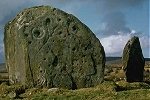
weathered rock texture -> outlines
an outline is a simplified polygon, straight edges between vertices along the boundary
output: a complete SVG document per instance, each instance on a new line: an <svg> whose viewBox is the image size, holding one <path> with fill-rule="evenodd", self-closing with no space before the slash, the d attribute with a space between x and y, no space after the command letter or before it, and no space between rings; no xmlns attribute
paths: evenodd
<svg viewBox="0 0 150 100"><path fill-rule="evenodd" d="M124 49L123 54L123 68L125 72L127 81L130 82L144 81L143 80L143 74L145 62L142 52L141 46L140 45L139 38L134 36L134 37L131 38L127 43Z"/></svg>
<svg viewBox="0 0 150 100"><path fill-rule="evenodd" d="M99 41L89 28L82 23L77 18L70 14L68 14L58 9L46 6L41 6L39 7L35 7L27 9L17 15L15 19L8 23L5 28L5 37L4 37L6 57L6 65L8 69L9 73L9 79L12 84L16 83L20 83L26 85L30 87L58 87L72 89L94 86L102 82L104 77L105 55L104 50L102 46Z"/></svg>

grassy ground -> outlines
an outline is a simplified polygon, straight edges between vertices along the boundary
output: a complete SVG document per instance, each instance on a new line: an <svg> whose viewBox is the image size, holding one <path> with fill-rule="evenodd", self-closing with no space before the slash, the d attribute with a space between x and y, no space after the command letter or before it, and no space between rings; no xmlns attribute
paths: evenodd
<svg viewBox="0 0 150 100"><path fill-rule="evenodd" d="M54 88L49 89L43 88L41 89L37 88L27 89L24 87L20 85L17 85L9 86L5 84L1 84L0 87L0 100L8 100L12 99L20 100L18 99L29 100L135 100L133 99L140 100L150 100L150 87L148 84L144 83L128 83L124 81L120 81L116 83L112 81L104 81L103 83L95 87L79 89L77 90L69 90Z"/></svg>
<svg viewBox="0 0 150 100"><path fill-rule="evenodd" d="M9 81L1 80L0 81L0 100L45 100L150 100L150 62L149 62L145 64L145 68L144 75L145 83L140 82L130 83L126 82L124 73L121 67L122 67L122 65L117 63L118 64L107 64L105 70L105 78L104 76L105 81L101 84L95 87L79 89L75 90L70 90L54 88L49 89L43 88L37 88L27 89L26 87L19 85L10 85L12 86L7 85L7 82ZM6 73L1 73L0 76L7 80L8 76L4 74ZM2 81L2 85L1 83Z"/></svg>

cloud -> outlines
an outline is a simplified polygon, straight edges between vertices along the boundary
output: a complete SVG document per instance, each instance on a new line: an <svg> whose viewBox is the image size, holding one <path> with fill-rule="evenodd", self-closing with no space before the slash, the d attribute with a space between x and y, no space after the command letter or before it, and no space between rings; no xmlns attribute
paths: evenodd
<svg viewBox="0 0 150 100"><path fill-rule="evenodd" d="M124 47L127 42L131 37L130 35L112 35L107 37L101 38L100 37L100 41L104 47L105 51L105 52L107 55L111 55L112 53L112 55L116 53L121 53L121 51L122 51Z"/></svg>
<svg viewBox="0 0 150 100"><path fill-rule="evenodd" d="M102 38L98 38L100 39L100 41L104 47L105 52L107 56L121 56L126 43L127 43L128 40L132 38L131 37L135 34L122 34L120 35L113 35L106 37ZM141 46L143 50L145 49L149 49L150 45L150 37L146 36L140 36L139 38L141 45ZM149 54L149 51L145 51L144 53L145 57L150 57L150 55L146 55Z"/></svg>
<svg viewBox="0 0 150 100"><path fill-rule="evenodd" d="M4 53L4 44L2 42L0 45L0 53Z"/></svg>
<svg viewBox="0 0 150 100"><path fill-rule="evenodd" d="M0 63L3 63L5 58L4 55L4 44L2 43L0 43Z"/></svg>
<svg viewBox="0 0 150 100"><path fill-rule="evenodd" d="M17 11L18 13L19 9L24 7L27 6L28 3L24 0L14 0L13 2L9 0L3 0L5 1L1 1L0 6L0 13L1 11L0 16L0 22L1 24L5 22L7 19L7 21L11 19L9 18L13 16L16 14Z"/></svg>
<svg viewBox="0 0 150 100"><path fill-rule="evenodd" d="M25 0L27 1L23 0L12 0L14 1L6 0L2 0L0 4L0 43L2 43L3 35L4 31L4 27L7 22L13 19L16 15L18 13L25 8L28 7L32 6L33 4L33 3L29 1L31 0Z"/></svg>
<svg viewBox="0 0 150 100"><path fill-rule="evenodd" d="M73 14L79 13L78 12L82 7L84 2L83 1L79 3L80 2L73 1L72 2L68 2L64 4L65 5L61 7L61 9L68 13ZM64 1L65 1L66 0L64 0Z"/></svg>
<svg viewBox="0 0 150 100"><path fill-rule="evenodd" d="M148 36L142 36L141 38L140 36L141 47L144 48L150 48L150 37Z"/></svg>
<svg viewBox="0 0 150 100"><path fill-rule="evenodd" d="M100 25L98 25L99 27L100 28L96 30L97 35L98 34L101 34L107 36L112 35L116 35L120 32L125 33L129 33L131 32L131 28L128 25L129 22L127 22L125 12L128 8L128 10L130 9L134 10L138 7L140 6L141 10L144 6L143 5L145 1L148 1L146 0L98 0L100 1L96 4L100 4L101 5L97 6L97 13L101 14L102 12L102 19Z"/></svg>
<svg viewBox="0 0 150 100"><path fill-rule="evenodd" d="M86 19L87 16L86 15L82 15L80 14L83 9L89 13L91 13L92 16L98 16L102 23L101 23L96 26L99 26L99 30L92 30L99 34L96 35L102 35L99 33L102 33L108 37L102 38L100 38L106 49L107 54L114 54L120 52L121 48L123 48L123 46L127 41L130 37L131 36L127 34L130 33L135 33L126 25L128 24L126 21L126 17L122 11L123 10L130 7L132 8L136 8L137 6L141 6L142 9L143 5L143 1L144 2L149 0L12 0L14 1L8 0L1 0L0 7L0 44L2 43L3 45L2 39L3 41L3 30L4 24L16 16L16 14L25 8L33 6L44 5L51 5L51 6L59 8L69 13L71 13L75 15L75 16L78 15L78 18ZM141 37L141 45L150 43L145 42L143 41L148 40L147 37ZM3 46L0 46L0 55L3 48ZM88 23L88 21L84 20L85 22L83 23ZM117 43L116 41L118 40L119 42ZM89 19L92 19L90 16ZM95 19L91 20L94 21L95 21ZM137 31L136 34L137 36ZM102 20L101 18L102 16ZM106 43L106 47L105 45ZM117 44L117 48L116 46ZM1 58L1 54L0 56Z"/></svg>
<svg viewBox="0 0 150 100"><path fill-rule="evenodd" d="M147 1L145 0L101 0L99 1L103 1L103 5L106 7L102 7L106 9L106 11L110 12L115 11L120 11L118 10L123 9L129 7L133 7L131 8L138 6L142 6L143 2Z"/></svg>
<svg viewBox="0 0 150 100"><path fill-rule="evenodd" d="M32 0L11 0L13 1L9 0L1 0L0 5L0 63L4 62L4 49L3 38L4 34L3 36L4 31L4 27L6 23L16 16L17 12L18 13L23 9L27 7L30 7L32 4L32 2L29 2Z"/></svg>
<svg viewBox="0 0 150 100"><path fill-rule="evenodd" d="M130 33L131 31L132 30L128 27L126 25L125 15L123 13L119 12L114 12L112 13L107 14L103 17L102 22L102 28L100 29L100 33L102 33L104 35L117 35L119 31L120 32L125 33Z"/></svg>

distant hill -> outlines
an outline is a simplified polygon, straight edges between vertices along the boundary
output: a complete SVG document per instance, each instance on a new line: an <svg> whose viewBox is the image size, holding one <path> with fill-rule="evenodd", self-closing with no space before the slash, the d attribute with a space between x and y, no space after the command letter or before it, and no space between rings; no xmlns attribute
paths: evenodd
<svg viewBox="0 0 150 100"><path fill-rule="evenodd" d="M4 53L0 52L0 64L5 62L5 57Z"/></svg>
<svg viewBox="0 0 150 100"><path fill-rule="evenodd" d="M106 57L106 64L117 64L121 63L121 61L122 57ZM147 62L150 62L150 58L145 58L146 63Z"/></svg>
<svg viewBox="0 0 150 100"><path fill-rule="evenodd" d="M106 61L110 61L117 60L121 59L121 57L106 57Z"/></svg>
<svg viewBox="0 0 150 100"><path fill-rule="evenodd" d="M121 62L121 57L106 57L106 64L120 64Z"/></svg>
<svg viewBox="0 0 150 100"><path fill-rule="evenodd" d="M106 64L120 64L121 62L121 57L106 57ZM5 63L0 63L0 70L5 70L6 68L5 67ZM150 58L145 58L145 61L150 63Z"/></svg>
<svg viewBox="0 0 150 100"><path fill-rule="evenodd" d="M5 67L5 63L0 63L0 69L4 69Z"/></svg>
<svg viewBox="0 0 150 100"><path fill-rule="evenodd" d="M145 61L150 61L150 58L145 58Z"/></svg>
<svg viewBox="0 0 150 100"><path fill-rule="evenodd" d="M106 57L106 61L118 60L122 58L123 57ZM150 61L150 58L145 58L145 61Z"/></svg>
<svg viewBox="0 0 150 100"><path fill-rule="evenodd" d="M5 63L0 63L0 72L6 72L6 70Z"/></svg>

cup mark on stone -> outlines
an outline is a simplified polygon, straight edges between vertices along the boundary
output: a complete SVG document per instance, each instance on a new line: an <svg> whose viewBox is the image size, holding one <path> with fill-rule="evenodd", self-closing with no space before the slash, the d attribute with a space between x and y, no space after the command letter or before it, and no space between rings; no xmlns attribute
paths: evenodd
<svg viewBox="0 0 150 100"><path fill-rule="evenodd" d="M49 51L46 51L46 53L49 53Z"/></svg>
<svg viewBox="0 0 150 100"><path fill-rule="evenodd" d="M43 58L44 62L46 59L47 58Z"/></svg>
<svg viewBox="0 0 150 100"><path fill-rule="evenodd" d="M51 65L52 64L48 64L49 68Z"/></svg>
<svg viewBox="0 0 150 100"><path fill-rule="evenodd" d="M77 33L78 29L77 25L75 24L77 23L71 23L69 26L69 32L72 33Z"/></svg>
<svg viewBox="0 0 150 100"><path fill-rule="evenodd" d="M52 64L53 66L57 66L58 62L58 57L56 55L55 57Z"/></svg>
<svg viewBox="0 0 150 100"><path fill-rule="evenodd" d="M25 37L28 37L28 34L24 34Z"/></svg>
<svg viewBox="0 0 150 100"><path fill-rule="evenodd" d="M77 28L75 24L72 28L73 33L74 32L77 32Z"/></svg>
<svg viewBox="0 0 150 100"><path fill-rule="evenodd" d="M59 30L58 35L61 35L62 33L62 31L60 31Z"/></svg>
<svg viewBox="0 0 150 100"><path fill-rule="evenodd" d="M40 31L36 29L33 31L34 38L35 36L36 38L40 36Z"/></svg>
<svg viewBox="0 0 150 100"><path fill-rule="evenodd" d="M48 25L50 24L50 18L47 18L45 24Z"/></svg>
<svg viewBox="0 0 150 100"><path fill-rule="evenodd" d="M33 41L28 41L28 44L31 44L32 42Z"/></svg>
<svg viewBox="0 0 150 100"><path fill-rule="evenodd" d="M60 22L61 20L61 18L58 18L57 21Z"/></svg>
<svg viewBox="0 0 150 100"><path fill-rule="evenodd" d="M75 47L71 50L75 51L77 49Z"/></svg>
<svg viewBox="0 0 150 100"><path fill-rule="evenodd" d="M53 11L57 10L55 9L57 8L53 8Z"/></svg>
<svg viewBox="0 0 150 100"><path fill-rule="evenodd" d="M34 28L32 31L33 37L36 39L41 39L45 36L45 32L44 28L42 32L41 33L40 29Z"/></svg>

